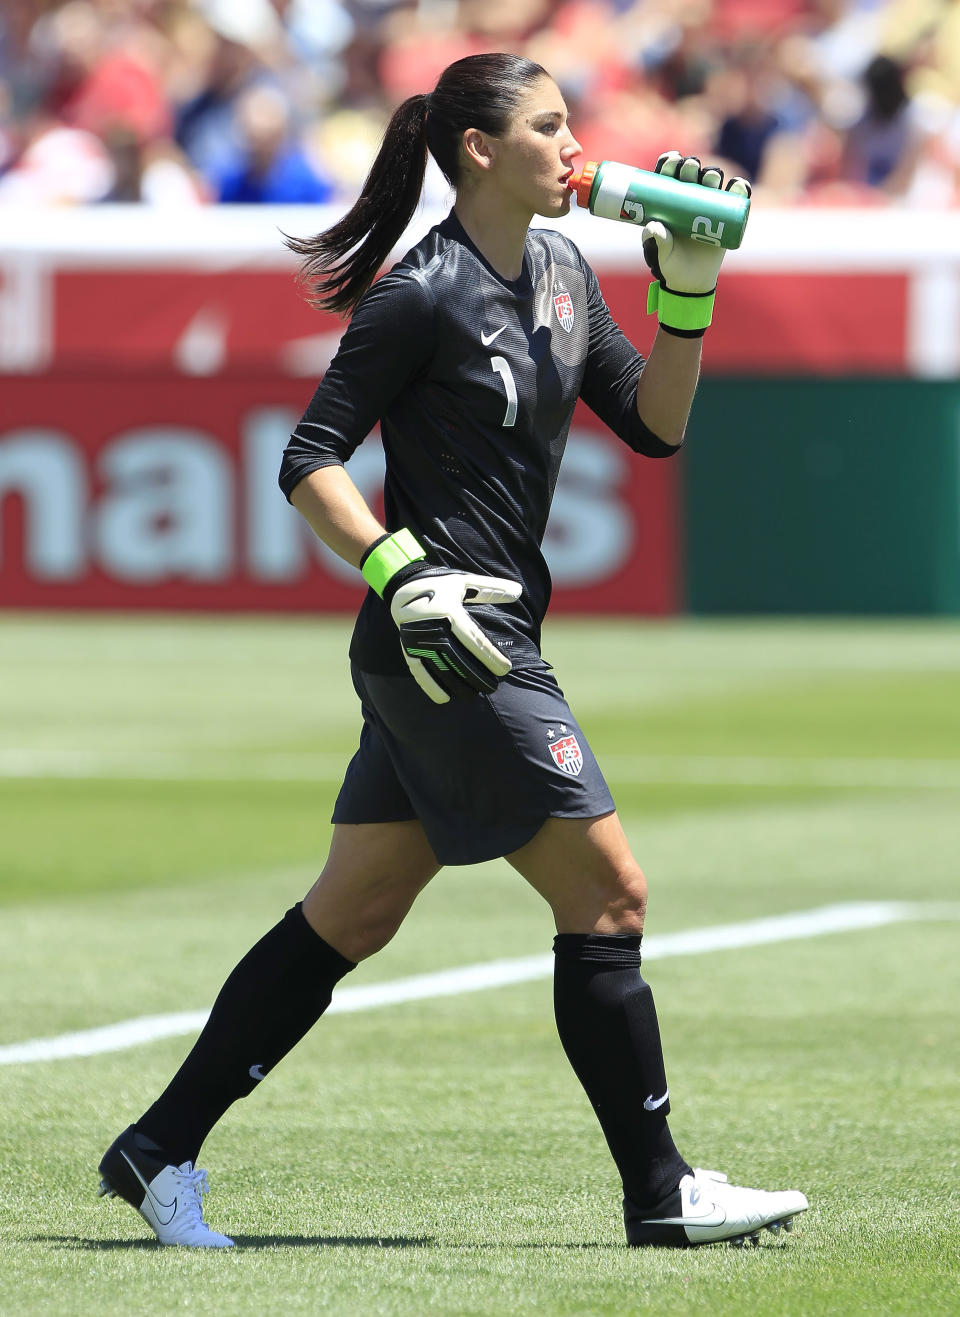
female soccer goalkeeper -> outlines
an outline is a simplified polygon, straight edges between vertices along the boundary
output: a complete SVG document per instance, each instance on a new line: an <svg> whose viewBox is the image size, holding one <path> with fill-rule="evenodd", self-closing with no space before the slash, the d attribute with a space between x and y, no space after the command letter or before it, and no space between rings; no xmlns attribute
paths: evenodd
<svg viewBox="0 0 960 1317"><path fill-rule="evenodd" d="M207 1175L194 1167L203 1140L234 1100L252 1092L325 1011L337 981L391 940L419 893L444 864L471 864L503 855L549 904L555 921L555 1013L562 1045L592 1104L622 1179L627 1241L633 1245L691 1245L736 1238L785 1221L808 1206L804 1194L736 1188L716 1173L693 1169L676 1148L668 1126L669 1096L652 993L639 972L647 888L594 755L538 647L551 583L540 547L574 406L581 397L635 453L654 459L671 457L683 439L723 252L648 224L641 240L660 290L658 332L646 362L613 323L591 268L567 237L530 227L534 215L559 218L569 211L572 163L579 152L559 89L542 67L513 55L487 53L451 64L430 94L410 97L394 114L359 201L337 225L313 239L292 242L319 304L353 316L340 347L284 454L280 486L321 539L361 572L369 587L349 649L364 725L335 806L332 845L322 873L303 900L254 946L226 980L199 1039L166 1090L110 1147L100 1165L102 1192L118 1194L140 1211L163 1243L223 1247L233 1242L205 1225L200 1207ZM453 211L384 276L372 283L416 209L429 150L455 190ZM350 455L379 421L386 455L385 525L376 519L344 469ZM658 165L683 181L721 185L722 174L670 151Z"/></svg>

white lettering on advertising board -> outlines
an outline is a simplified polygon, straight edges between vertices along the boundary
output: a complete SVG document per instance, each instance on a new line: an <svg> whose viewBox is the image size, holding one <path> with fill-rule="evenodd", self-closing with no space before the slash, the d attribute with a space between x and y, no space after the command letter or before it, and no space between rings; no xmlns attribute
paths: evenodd
<svg viewBox="0 0 960 1317"><path fill-rule="evenodd" d="M63 430L23 428L0 435L0 519L7 497L18 496L24 507L22 556L25 568L39 583L79 580L94 566L114 580L131 584L181 580L214 583L240 572L261 583L297 581L315 560L335 579L354 584L357 571L322 544L285 500L277 484L280 455L298 416L283 407L252 409L242 421L239 468L218 439L192 427L153 425L128 429L111 438L97 453L93 466L77 441ZM605 579L622 567L633 549L632 515L622 496L630 455L583 430L570 435L543 549L557 586L580 587ZM379 443L369 440L354 453L347 469L365 498L374 502L383 484L383 454Z"/></svg>

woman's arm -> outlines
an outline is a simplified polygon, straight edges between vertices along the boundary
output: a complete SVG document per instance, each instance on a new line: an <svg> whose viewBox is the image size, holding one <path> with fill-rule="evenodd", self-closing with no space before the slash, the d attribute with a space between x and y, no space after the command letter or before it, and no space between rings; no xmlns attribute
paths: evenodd
<svg viewBox="0 0 960 1317"><path fill-rule="evenodd" d="M681 338L659 329L637 384L636 402L638 414L649 430L667 444L678 447L682 442L699 377L702 343L701 338Z"/></svg>
<svg viewBox="0 0 960 1317"><path fill-rule="evenodd" d="M365 551L373 542L386 534L385 528L378 522L343 466L331 465L312 471L294 487L289 501L305 519L320 539L342 558L357 568Z"/></svg>
<svg viewBox="0 0 960 1317"><path fill-rule="evenodd" d="M338 536L343 517L350 521L347 509L357 510L358 491L342 472L343 466L412 379L426 367L433 352L435 335L433 298L428 286L407 269L399 267L379 280L362 301L342 339L337 352L285 448L278 480L287 499L315 472L340 466L342 474L324 487L334 499L333 520L328 523L326 510L316 506L307 491L301 491L302 511L322 539L328 533Z"/></svg>
<svg viewBox="0 0 960 1317"><path fill-rule="evenodd" d="M586 282L590 336L580 396L610 430L636 452L652 458L671 458L680 444L698 374L700 354L698 340L676 340L681 351L675 352L666 333L656 335L648 363L620 330L603 299L594 271L580 258ZM662 438L657 427L664 425Z"/></svg>
<svg viewBox="0 0 960 1317"><path fill-rule="evenodd" d="M711 322L715 289L724 253L716 238L710 244L667 229L661 222L647 222L642 231L644 257L656 281L648 299L648 311L656 308L661 324L637 387L637 410L643 422L665 443L676 447L682 442L699 375L702 335ZM665 152L657 162L657 173L698 186L720 188L723 178L723 171L714 165L704 169L695 157L683 158L679 152ZM727 184L727 190L741 197L750 197L750 184L736 177Z"/></svg>

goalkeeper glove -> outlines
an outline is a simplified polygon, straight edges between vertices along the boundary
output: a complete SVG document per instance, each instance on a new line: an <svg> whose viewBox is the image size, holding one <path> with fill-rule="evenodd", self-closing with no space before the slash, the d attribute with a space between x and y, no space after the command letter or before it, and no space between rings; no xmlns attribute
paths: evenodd
<svg viewBox="0 0 960 1317"><path fill-rule="evenodd" d="M642 231L644 257L657 282L650 284L647 312L657 311L660 325L668 332L681 337L701 337L711 323L717 279L724 253L720 246L698 241L692 237L674 236L659 220L646 223ZM683 157L678 150L661 153L654 171L680 181L716 188L723 185L723 170L715 166L702 167L697 157ZM735 176L727 182L725 190L740 196L751 196L751 186L746 180Z"/></svg>
<svg viewBox="0 0 960 1317"><path fill-rule="evenodd" d="M360 562L363 578L389 605L392 618L399 628L402 650L411 674L427 696L436 704L446 704L452 698L468 698L495 690L501 677L510 672L511 662L466 613L465 605L515 603L522 591L519 582L472 574L425 563L426 553L407 528L381 537L369 547Z"/></svg>

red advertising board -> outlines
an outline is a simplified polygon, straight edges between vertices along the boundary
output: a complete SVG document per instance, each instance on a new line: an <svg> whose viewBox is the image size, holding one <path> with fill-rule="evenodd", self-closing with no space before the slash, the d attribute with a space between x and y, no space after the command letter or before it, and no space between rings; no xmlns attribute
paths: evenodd
<svg viewBox="0 0 960 1317"><path fill-rule="evenodd" d="M284 501L275 484L280 451L338 345L344 324L310 308L295 281L295 264L280 234L317 232L339 217L322 209L210 208L182 216L109 205L64 213L5 214L0 264L0 607L60 607L330 610L353 608L359 597L356 573L319 545ZM751 219L744 247L726 257L713 326L704 345L704 373L754 376L891 375L952 378L960 371L960 213L913 217L925 243L910 252L891 242L888 212L759 211ZM665 463L637 459L580 407L562 468L545 548L555 582L553 608L655 614L675 610L681 598L680 458ZM562 224L597 271L613 315L642 352L649 347L655 327L645 313L647 274L634 228L576 213ZM348 468L359 488L376 505L382 474L382 455L375 437L360 447ZM410 245L440 216L424 213L398 246Z"/></svg>
<svg viewBox="0 0 960 1317"><path fill-rule="evenodd" d="M189 379L139 378L125 374L112 379L9 377L1 382L4 424L0 428L0 607L330 611L355 609L363 592L357 573L323 546L284 499L276 482L282 450L308 399L312 385L291 378ZM545 548L554 578L558 606L584 611L664 614L678 608L677 520L677 461L652 461L635 456L582 407L571 432ZM384 462L378 440L370 437L350 461L349 472L370 503L378 508Z"/></svg>
<svg viewBox="0 0 960 1317"><path fill-rule="evenodd" d="M55 273L50 290L51 323L44 370L161 373L192 376L268 374L319 377L334 353L344 325L337 317L310 308L289 271L209 272L171 269L167 270L64 270ZM724 280L703 362L705 373L806 373L831 374L903 372L906 355L908 278L900 273L771 273L741 274ZM603 277L604 296L623 330L641 347L650 343L653 328L644 311L648 278L637 269L607 272Z"/></svg>
<svg viewBox="0 0 960 1317"><path fill-rule="evenodd" d="M708 375L802 374L840 376L905 372L908 280L902 272L828 274L824 272L756 272L724 277L718 289L713 323L704 345L703 372ZM606 274L602 282L604 296L619 324L638 345L648 344L652 333L644 315L647 278L636 271Z"/></svg>

